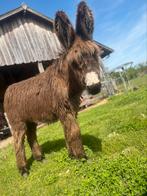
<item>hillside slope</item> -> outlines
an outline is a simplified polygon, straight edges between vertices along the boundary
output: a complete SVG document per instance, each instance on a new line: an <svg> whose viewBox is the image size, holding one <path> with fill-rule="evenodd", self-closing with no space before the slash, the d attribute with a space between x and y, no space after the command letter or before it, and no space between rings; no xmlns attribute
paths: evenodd
<svg viewBox="0 0 147 196"><path fill-rule="evenodd" d="M42 128L38 130L38 138L44 152L45 152L46 162L40 163L34 161L27 143L26 144L28 163L30 170L30 174L27 179L23 179L18 173L15 164L14 152L12 145L0 151L0 196L7 195L58 195L108 195L145 195L147 184L147 158L147 88L141 88L139 90L110 98L108 102L104 105L96 107L84 112L80 113L78 120L80 124L84 146L84 147L89 158L87 161L83 160L72 160L68 157L64 139L63 131L59 122Z"/></svg>

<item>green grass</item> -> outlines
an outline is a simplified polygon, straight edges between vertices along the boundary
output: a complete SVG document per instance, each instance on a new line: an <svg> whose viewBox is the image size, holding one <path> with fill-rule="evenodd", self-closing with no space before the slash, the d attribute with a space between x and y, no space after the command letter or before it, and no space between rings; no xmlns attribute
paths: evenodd
<svg viewBox="0 0 147 196"><path fill-rule="evenodd" d="M31 196L38 195L70 195L68 196L77 195L88 195L112 196L117 195L145 195L147 184L147 100L147 88L142 86L139 90L125 94L111 97L107 104L86 111L79 114L78 120L80 124L84 146L86 152L89 158L88 161L83 160L79 161L68 158L64 140L63 131L59 122L42 128L38 131L38 135L39 141L45 153L46 162L42 163L38 163L32 159L30 150L26 142L26 150L30 172L29 177L25 179L20 176L16 168L14 154L12 146L10 146L0 151L0 196L4 195L8 196L15 195L27 195Z"/></svg>
<svg viewBox="0 0 147 196"><path fill-rule="evenodd" d="M140 77L138 77L134 79L133 79L130 81L131 85L138 87L147 86L147 74L143 75Z"/></svg>
<svg viewBox="0 0 147 196"><path fill-rule="evenodd" d="M133 79L131 80L129 80L130 86L127 86L127 88L135 88L133 87L141 88L143 86L147 86L147 74L145 74L141 76ZM124 92L125 90L125 88L123 84L122 83L119 85L117 85L117 87L120 92Z"/></svg>

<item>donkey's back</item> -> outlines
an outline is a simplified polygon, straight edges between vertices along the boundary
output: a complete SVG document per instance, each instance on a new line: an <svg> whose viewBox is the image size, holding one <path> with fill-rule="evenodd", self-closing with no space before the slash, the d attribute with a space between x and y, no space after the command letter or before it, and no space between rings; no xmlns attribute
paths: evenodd
<svg viewBox="0 0 147 196"><path fill-rule="evenodd" d="M57 105L59 102L59 100L56 100L62 97L63 92L65 94L65 85L63 84L63 80L58 76L54 67L50 67L43 73L38 75L27 80L16 83L8 87L6 91L4 101L4 105L5 113L6 113L9 120L9 123L13 125L16 120L16 126L18 121L19 120L25 122L23 123L30 122L39 122L50 121L54 120L55 116L55 110L57 109ZM63 87L64 89L62 89L62 85Z"/></svg>

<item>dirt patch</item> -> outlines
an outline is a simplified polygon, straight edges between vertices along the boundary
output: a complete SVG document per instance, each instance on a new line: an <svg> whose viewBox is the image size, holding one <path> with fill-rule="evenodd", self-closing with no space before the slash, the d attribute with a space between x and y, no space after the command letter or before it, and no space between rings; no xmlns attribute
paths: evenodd
<svg viewBox="0 0 147 196"><path fill-rule="evenodd" d="M89 106L81 111L79 112L84 112L91 109L92 108L98 107L98 106L106 104L108 101L108 99L104 99L99 102L93 105Z"/></svg>
<svg viewBox="0 0 147 196"><path fill-rule="evenodd" d="M10 137L1 141L0 142L0 149L7 147L10 143L11 145L13 140L12 137Z"/></svg>

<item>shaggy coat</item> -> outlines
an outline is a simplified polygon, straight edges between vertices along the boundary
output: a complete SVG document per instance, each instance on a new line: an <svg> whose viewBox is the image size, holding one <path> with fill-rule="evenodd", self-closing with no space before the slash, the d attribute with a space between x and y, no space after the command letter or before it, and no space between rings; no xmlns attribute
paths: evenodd
<svg viewBox="0 0 147 196"><path fill-rule="evenodd" d="M67 148L70 156L77 158L86 157L81 139L80 130L76 120L76 116L79 106L81 93L86 87L85 77L87 73L91 71L96 73L99 78L99 66L98 61L99 49L95 43L91 41L93 30L93 17L91 12L85 2L81 2L78 7L77 16L76 33L74 30L68 18L64 12L60 11L56 13L54 29L55 27L55 32L65 49L65 51L60 58L55 61L53 65L49 66L45 72L29 79L12 85L6 90L4 101L4 107L7 119L13 135L17 166L22 175L27 175L27 166L24 145L25 134L27 136L28 142L32 150L33 155L36 160L42 160L43 156L36 137L36 126L38 122L53 122L59 119L63 125L66 143ZM100 84L98 81L94 86L99 91Z"/></svg>

